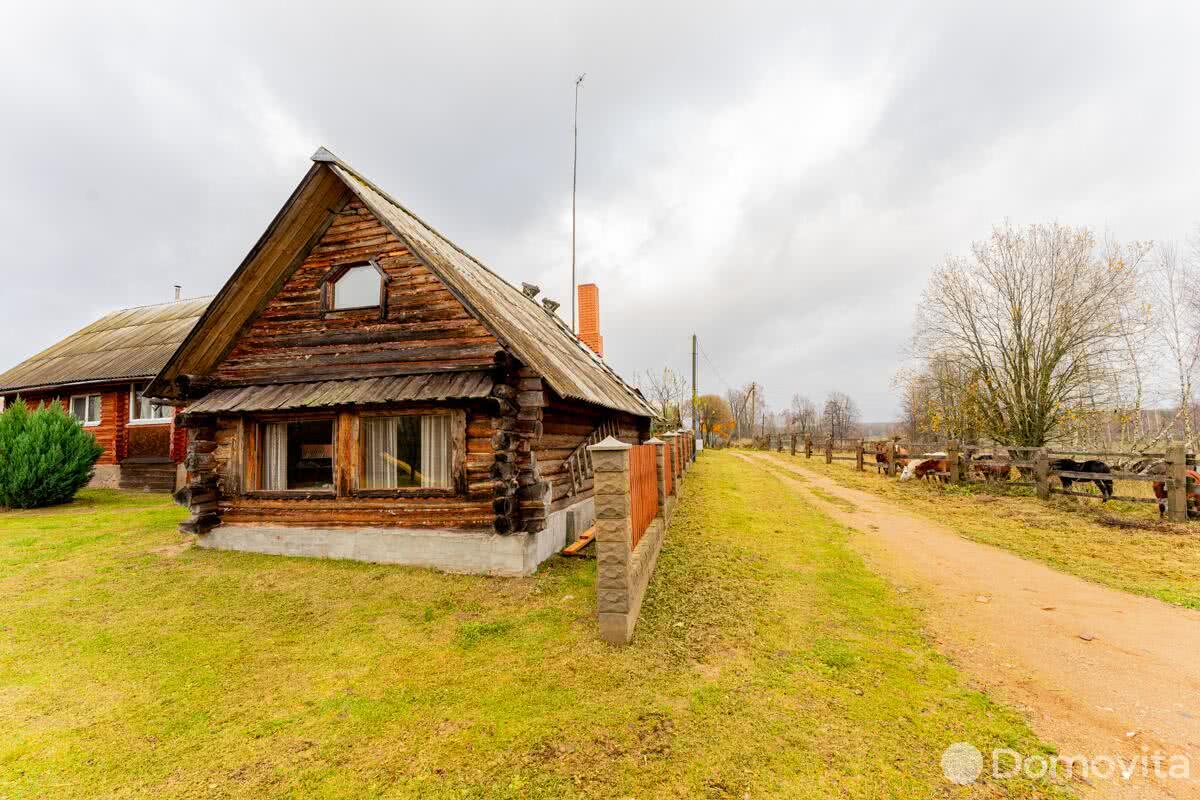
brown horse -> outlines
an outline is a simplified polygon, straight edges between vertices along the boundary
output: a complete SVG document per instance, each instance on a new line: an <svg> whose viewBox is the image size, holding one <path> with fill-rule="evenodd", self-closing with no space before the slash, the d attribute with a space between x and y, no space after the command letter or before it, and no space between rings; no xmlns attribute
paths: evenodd
<svg viewBox="0 0 1200 800"><path fill-rule="evenodd" d="M889 448L887 442L874 442L875 457L875 461L877 468L877 474L881 474L887 470ZM900 446L896 446L896 460L897 468L901 470L908 465L907 450Z"/></svg>
<svg viewBox="0 0 1200 800"><path fill-rule="evenodd" d="M904 481L915 479L925 479L931 477L941 481L941 473L949 472L949 459L943 455L918 460L906 466L899 480Z"/></svg>
<svg viewBox="0 0 1200 800"><path fill-rule="evenodd" d="M969 468L975 471L987 482L1004 482L1008 480L1012 469L1010 464L1006 463L992 454L979 453L974 455L968 464ZM981 461L994 463L977 463Z"/></svg>
<svg viewBox="0 0 1200 800"><path fill-rule="evenodd" d="M1188 479L1186 505L1188 518L1200 516L1200 473L1189 469L1185 474ZM1157 500L1161 520L1166 514L1168 493L1165 481L1156 481L1152 483L1153 492ZM1165 461L1157 461L1144 470L1144 474L1159 475L1166 475L1168 468Z"/></svg>

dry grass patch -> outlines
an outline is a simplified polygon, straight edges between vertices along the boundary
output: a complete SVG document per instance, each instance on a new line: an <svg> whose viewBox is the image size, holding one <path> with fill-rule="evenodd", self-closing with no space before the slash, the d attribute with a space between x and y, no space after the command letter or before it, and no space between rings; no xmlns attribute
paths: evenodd
<svg viewBox="0 0 1200 800"><path fill-rule="evenodd" d="M917 612L897 599L847 545L847 534L756 466L713 452L691 471L631 648L612 648L597 637L594 561L554 559L532 578L518 580L441 574L426 570L178 548L180 511L160 497L88 491L70 508L0 516L0 796L14 798L126 797L725 798L930 797L947 793L938 762L943 748L959 740L1036 752L1040 747L1019 716L971 690L924 639ZM1007 781L952 796L1046 797L1054 788Z"/></svg>
<svg viewBox="0 0 1200 800"><path fill-rule="evenodd" d="M823 459L770 455L777 463L797 465L830 477L845 486L877 494L949 526L967 538L1007 549L1021 556L1046 563L1056 569L1124 591L1191 608L1200 608L1200 522L1174 524L1160 521L1153 505L1117 502L1104 504L1086 499L1052 495L1050 502L1039 501L1031 489L984 486L953 487L924 481L901 482L870 472L858 473L850 462L825 464Z"/></svg>

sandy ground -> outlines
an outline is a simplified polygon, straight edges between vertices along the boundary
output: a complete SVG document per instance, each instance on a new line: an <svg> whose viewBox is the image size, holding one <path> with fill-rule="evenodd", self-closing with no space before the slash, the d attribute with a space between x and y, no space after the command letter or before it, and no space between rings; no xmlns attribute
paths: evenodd
<svg viewBox="0 0 1200 800"><path fill-rule="evenodd" d="M1200 613L1106 588L961 537L952 530L873 495L846 487L791 462L760 454L739 456L770 467L794 488L835 520L867 534L857 542L870 564L923 607L938 646L974 684L998 700L1021 709L1041 738L1056 745L1060 755L1085 755L1102 773L1108 764L1099 757L1123 759L1129 778L1091 776L1074 784L1084 796L1124 798L1200 798ZM1178 758L1162 761L1161 774L1189 759L1191 779L1155 778L1154 752ZM854 505L850 511L807 490L813 486Z"/></svg>

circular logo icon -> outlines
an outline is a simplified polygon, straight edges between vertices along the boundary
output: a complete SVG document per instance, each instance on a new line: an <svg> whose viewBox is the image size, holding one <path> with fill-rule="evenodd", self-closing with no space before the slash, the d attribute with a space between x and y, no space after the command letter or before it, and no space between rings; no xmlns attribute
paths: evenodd
<svg viewBox="0 0 1200 800"><path fill-rule="evenodd" d="M941 759L941 765L945 776L948 780L957 785L969 785L975 782L981 774L983 769L983 755L977 748L968 743L958 742L949 746L944 752Z"/></svg>

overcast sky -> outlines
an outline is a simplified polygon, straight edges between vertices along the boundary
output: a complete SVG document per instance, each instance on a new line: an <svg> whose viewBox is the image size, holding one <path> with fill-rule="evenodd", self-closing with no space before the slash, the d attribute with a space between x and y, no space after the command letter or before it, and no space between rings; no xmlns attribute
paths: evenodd
<svg viewBox="0 0 1200 800"><path fill-rule="evenodd" d="M610 362L627 377L646 368L688 371L691 333L699 335L702 393L757 379L775 409L800 392L820 402L831 389L849 392L870 421L894 418L898 410L890 380L901 364L916 301L932 267L1003 221L1084 224L1122 239L1183 240L1200 220L1200 8L1190 3L707 4L703 3L221 3L188 4L5 3L0 33L0 147L6 172L0 186L0 232L6 245L0 307L0 369L5 369L114 308L169 300L176 282L192 297L217 291L300 180L317 145L327 146L509 280L537 282L568 311L573 77L586 71L580 104L579 279L600 284L602 327Z"/></svg>

